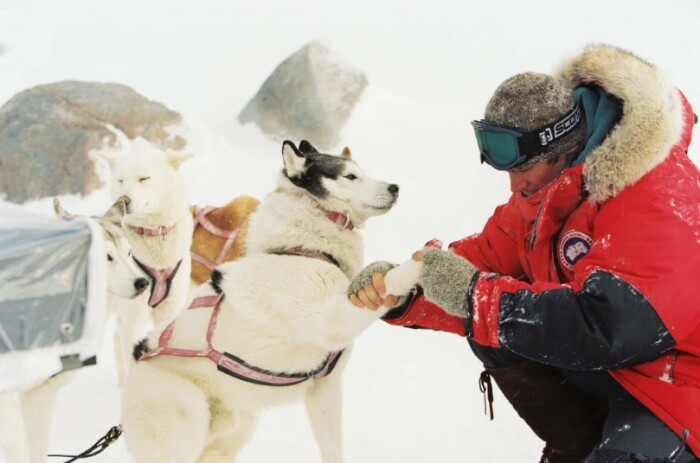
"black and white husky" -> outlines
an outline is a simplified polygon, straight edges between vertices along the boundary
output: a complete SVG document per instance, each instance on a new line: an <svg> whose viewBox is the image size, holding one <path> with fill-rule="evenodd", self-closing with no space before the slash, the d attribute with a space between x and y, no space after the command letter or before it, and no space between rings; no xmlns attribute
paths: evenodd
<svg viewBox="0 0 700 463"><path fill-rule="evenodd" d="M399 186L369 178L351 159L347 148L341 157L319 153L305 140L298 147L286 140L282 148L284 166L276 189L267 196L251 218L245 258L221 265L191 304L167 329L152 334L146 343L146 351L131 372L123 391L122 422L128 449L137 462L210 463L232 463L252 434L259 409L303 398L324 463L342 463L340 379L354 338L385 312L354 308L346 294L352 278L362 267L363 245L358 230L371 217L386 213L397 202Z"/></svg>

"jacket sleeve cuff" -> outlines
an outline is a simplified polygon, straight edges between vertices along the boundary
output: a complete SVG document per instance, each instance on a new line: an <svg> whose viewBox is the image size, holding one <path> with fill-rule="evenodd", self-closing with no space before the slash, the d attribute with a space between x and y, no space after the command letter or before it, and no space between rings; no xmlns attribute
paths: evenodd
<svg viewBox="0 0 700 463"><path fill-rule="evenodd" d="M423 292L421 286L415 286L409 294L405 298L405 299L396 306L391 308L381 319L391 324L400 324L401 320L406 316L409 310L410 306L418 296L422 296Z"/></svg>
<svg viewBox="0 0 700 463"><path fill-rule="evenodd" d="M429 302L422 294L422 290L419 286L418 289L408 297L404 303L390 310L382 319L389 324L413 328L425 328L440 331L450 332L461 336L465 336L465 321L466 319L449 314L436 305Z"/></svg>

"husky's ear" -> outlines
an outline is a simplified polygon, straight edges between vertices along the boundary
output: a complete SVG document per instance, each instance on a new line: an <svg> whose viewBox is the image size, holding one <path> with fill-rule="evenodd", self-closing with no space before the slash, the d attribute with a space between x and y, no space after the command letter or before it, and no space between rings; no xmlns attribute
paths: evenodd
<svg viewBox="0 0 700 463"><path fill-rule="evenodd" d="M75 217L75 215L70 213L65 210L57 197L55 197L53 201L53 207L56 214L59 217L67 219L71 219Z"/></svg>
<svg viewBox="0 0 700 463"><path fill-rule="evenodd" d="M110 168L113 169L115 165L118 156L116 152L112 152L105 150L101 151L95 151L92 153L94 156L107 162Z"/></svg>
<svg viewBox="0 0 700 463"><path fill-rule="evenodd" d="M306 140L302 140L299 145L299 151L305 154L310 153L319 153L319 151L312 145Z"/></svg>
<svg viewBox="0 0 700 463"><path fill-rule="evenodd" d="M122 227L122 221L126 213L126 207L127 203L124 197L119 197L115 202L105 213L99 220L100 222L105 223L109 223L117 226L118 227Z"/></svg>
<svg viewBox="0 0 700 463"><path fill-rule="evenodd" d="M179 170L180 166L184 161L193 157L191 154L179 152L171 149L169 149L164 152L167 161L174 169Z"/></svg>
<svg viewBox="0 0 700 463"><path fill-rule="evenodd" d="M291 141L285 140L282 147L282 152L286 173L288 177L300 177L306 172L306 158L304 153L299 151Z"/></svg>
<svg viewBox="0 0 700 463"><path fill-rule="evenodd" d="M347 146L343 149L341 154L343 158L348 159L348 160L351 159L351 150Z"/></svg>

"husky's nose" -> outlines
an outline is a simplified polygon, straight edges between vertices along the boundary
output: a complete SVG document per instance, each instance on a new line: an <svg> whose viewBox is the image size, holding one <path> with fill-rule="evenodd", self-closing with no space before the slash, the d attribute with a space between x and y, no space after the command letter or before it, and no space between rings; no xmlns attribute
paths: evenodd
<svg viewBox="0 0 700 463"><path fill-rule="evenodd" d="M137 291L139 295L140 294L148 287L149 283L147 279L143 278L137 278L134 282L134 287Z"/></svg>
<svg viewBox="0 0 700 463"><path fill-rule="evenodd" d="M398 194L399 190L399 186L395 184L390 184L388 187L389 192L395 195Z"/></svg>

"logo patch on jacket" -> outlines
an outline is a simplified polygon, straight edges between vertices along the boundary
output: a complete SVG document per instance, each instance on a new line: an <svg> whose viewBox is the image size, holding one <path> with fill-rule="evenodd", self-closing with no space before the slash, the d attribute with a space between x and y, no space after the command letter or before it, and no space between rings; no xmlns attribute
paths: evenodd
<svg viewBox="0 0 700 463"><path fill-rule="evenodd" d="M566 233L560 242L559 251L559 258L562 265L570 271L573 271L574 266L578 260L579 260L589 252L592 244L592 238L581 232L573 230Z"/></svg>

